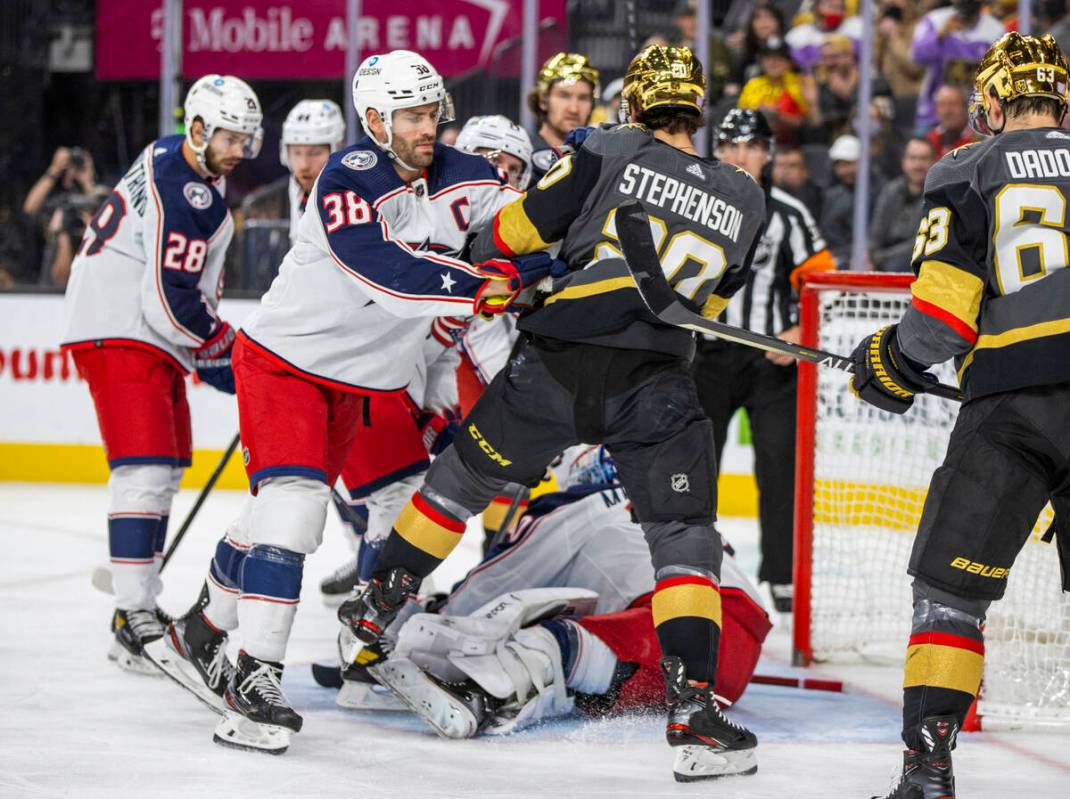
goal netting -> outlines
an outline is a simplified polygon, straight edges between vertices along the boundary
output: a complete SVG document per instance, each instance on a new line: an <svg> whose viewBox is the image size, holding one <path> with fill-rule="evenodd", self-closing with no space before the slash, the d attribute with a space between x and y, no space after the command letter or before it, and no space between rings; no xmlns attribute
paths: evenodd
<svg viewBox="0 0 1070 799"><path fill-rule="evenodd" d="M907 562L931 474L941 464L958 408L956 403L930 396L918 396L910 413L897 415L877 410L852 396L845 373L800 363L796 492L796 587L794 645L796 663L806 664L814 660L863 660L903 662L911 621L911 593ZM986 727L1028 725L1070 726L1070 594L1063 595L1056 546L1040 540L1051 519L1050 505L1041 515L1026 546L1012 568L1005 599L992 605L985 627L986 651L984 683L977 707ZM861 338L884 325L897 322L910 301L912 275L829 273L812 276L802 291L801 316L803 344L842 354L849 353ZM941 383L957 383L951 363L936 368Z"/></svg>

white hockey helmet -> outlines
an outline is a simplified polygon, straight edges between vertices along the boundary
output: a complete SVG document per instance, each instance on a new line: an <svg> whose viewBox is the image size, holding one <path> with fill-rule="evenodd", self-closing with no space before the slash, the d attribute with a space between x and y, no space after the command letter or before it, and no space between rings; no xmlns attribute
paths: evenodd
<svg viewBox="0 0 1070 799"><path fill-rule="evenodd" d="M289 167L287 149L288 145L328 145L332 154L342 146L345 136L345 121L340 107L334 101L323 99L321 100L302 100L291 109L283 124L280 142L280 161L283 166Z"/></svg>
<svg viewBox="0 0 1070 799"><path fill-rule="evenodd" d="M198 162L203 169L208 170L205 156L209 141L216 130L221 129L248 135L243 154L243 158L255 158L259 153L263 141L262 113L259 101L254 91L245 81L230 75L209 74L198 79L187 93L184 104L184 120L187 142L196 155ZM199 147L192 139L192 124L197 117L201 119L205 127L204 142Z"/></svg>
<svg viewBox="0 0 1070 799"><path fill-rule="evenodd" d="M470 153L477 153L482 149L510 154L523 162L524 168L519 189L523 190L527 188L532 172L532 156L533 148L527 132L503 115L474 116L468 120L458 136L455 147Z"/></svg>
<svg viewBox="0 0 1070 799"><path fill-rule="evenodd" d="M353 77L352 88L353 101L360 121L366 132L389 157L406 169L413 169L398 158L392 147L393 134L392 125L394 111L436 102L440 104L439 125L454 119L453 103L442 78L426 59L414 52L406 50L395 50L385 54L370 56L361 63ZM374 108L379 114L385 127L386 141L381 143L372 136L367 124L367 112Z"/></svg>

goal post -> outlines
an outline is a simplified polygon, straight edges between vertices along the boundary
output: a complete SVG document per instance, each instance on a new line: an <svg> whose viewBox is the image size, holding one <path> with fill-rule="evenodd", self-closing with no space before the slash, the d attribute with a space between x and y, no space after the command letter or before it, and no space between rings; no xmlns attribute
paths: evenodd
<svg viewBox="0 0 1070 799"><path fill-rule="evenodd" d="M804 666L816 661L903 663L912 615L911 589L906 567L931 475L943 459L959 405L930 395L919 395L908 414L898 415L879 410L855 398L848 388L848 375L800 361L798 371L796 462L793 663ZM1011 571L1005 598L992 605L985 623L986 655L984 681L977 707L983 726L1046 726L1070 730L1070 595L1062 593L1056 546L1040 540L1051 519L1050 505L1043 513ZM800 343L845 355L867 334L898 321L910 303L911 274L834 272L809 275L800 292ZM954 367L949 363L934 368L940 382L956 384Z"/></svg>

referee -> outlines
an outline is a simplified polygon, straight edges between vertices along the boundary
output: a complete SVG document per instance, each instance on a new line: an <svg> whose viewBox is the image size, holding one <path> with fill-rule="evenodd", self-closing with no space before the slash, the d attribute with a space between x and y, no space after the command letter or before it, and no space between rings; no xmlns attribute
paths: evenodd
<svg viewBox="0 0 1070 799"><path fill-rule="evenodd" d="M759 503L761 562L758 580L769 583L774 605L779 612L790 612L792 603L794 464L797 373L794 359L709 337L700 337L693 365L700 401L713 424L717 458L719 464L730 420L739 407L746 409L751 425ZM796 288L806 272L835 270L835 263L809 211L801 202L772 184L769 178L773 133L764 116L756 110L730 109L718 131L716 157L749 173L766 192L766 220L744 286L733 298L720 320L729 324L796 343L799 339Z"/></svg>

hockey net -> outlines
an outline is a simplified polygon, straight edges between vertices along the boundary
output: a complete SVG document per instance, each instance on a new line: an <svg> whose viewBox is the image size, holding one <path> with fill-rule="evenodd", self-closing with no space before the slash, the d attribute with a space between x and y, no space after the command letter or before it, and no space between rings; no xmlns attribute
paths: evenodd
<svg viewBox="0 0 1070 799"><path fill-rule="evenodd" d="M797 664L831 660L903 662L911 621L911 590L906 568L931 474L941 464L958 410L958 404L930 396L918 396L911 411L901 416L878 410L851 395L846 373L799 363L797 472L796 477L794 655ZM1056 546L1040 540L1051 519L1051 506L1045 509L1011 572L1005 598L991 607L985 627L986 647L985 676L977 708L985 727L1048 726L1070 730L1070 594L1063 595ZM911 275L848 273L813 274L803 288L800 311L803 344L839 354L848 354L862 337L898 320L910 301ZM935 369L941 382L956 384L954 368L949 362Z"/></svg>

